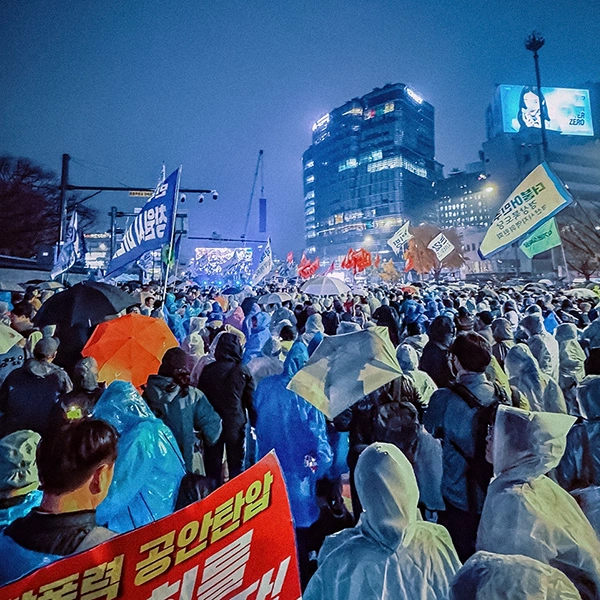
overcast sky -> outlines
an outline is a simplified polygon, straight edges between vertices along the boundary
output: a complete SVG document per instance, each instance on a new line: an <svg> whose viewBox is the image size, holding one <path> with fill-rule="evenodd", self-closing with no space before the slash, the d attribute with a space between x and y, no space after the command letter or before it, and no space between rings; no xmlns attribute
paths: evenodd
<svg viewBox="0 0 600 600"><path fill-rule="evenodd" d="M600 80L600 3L595 0L488 0L303 0L171 0L5 0L1 3L0 70L0 152L27 157L58 172L63 151L73 156L71 182L77 184L154 186L164 160L169 171L183 163L182 186L217 188L219 201L188 202L192 234L208 235L215 231L228 238L242 234L258 150L264 148L265 194L269 201L270 232L278 255L304 246L301 156L310 143L311 125L318 117L349 99L391 82L408 83L436 108L436 157L449 170L474 160L485 135L485 110L497 83L534 83L533 62L522 41L534 27L542 31L548 40L541 53L543 83L548 86L574 86L588 80ZM92 204L105 213L113 203L126 210L134 206L126 194L101 194ZM258 216L254 212L250 234L256 234Z"/></svg>

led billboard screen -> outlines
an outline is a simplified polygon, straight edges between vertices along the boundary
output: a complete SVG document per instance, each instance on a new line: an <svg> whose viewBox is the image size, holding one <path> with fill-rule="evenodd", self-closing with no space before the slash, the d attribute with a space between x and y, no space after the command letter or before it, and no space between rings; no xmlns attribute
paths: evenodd
<svg viewBox="0 0 600 600"><path fill-rule="evenodd" d="M540 100L536 88L518 85L500 85L498 91L502 113L503 129L504 133L513 133L532 128L541 128L542 114L545 118L546 130L559 132L564 135L594 136L589 90L579 89L542 87L542 104Z"/></svg>
<svg viewBox="0 0 600 600"><path fill-rule="evenodd" d="M202 285L224 285L239 286L251 281L253 270L252 260L253 256L252 248L216 248L196 247L194 257L190 262L189 269L190 277Z"/></svg>

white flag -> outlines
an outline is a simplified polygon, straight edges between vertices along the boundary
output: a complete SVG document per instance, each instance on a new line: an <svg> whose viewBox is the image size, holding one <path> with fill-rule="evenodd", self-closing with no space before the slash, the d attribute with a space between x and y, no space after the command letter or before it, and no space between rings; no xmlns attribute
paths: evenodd
<svg viewBox="0 0 600 600"><path fill-rule="evenodd" d="M428 248L434 251L437 257L440 262L450 254L454 251L455 247L446 237L443 233L439 233L428 245Z"/></svg>
<svg viewBox="0 0 600 600"><path fill-rule="evenodd" d="M253 277L252 282L253 285L257 285L261 281L269 274L272 269L274 265L272 257L272 251L269 238L266 245L260 260L256 271Z"/></svg>
<svg viewBox="0 0 600 600"><path fill-rule="evenodd" d="M398 255L402 249L403 245L414 236L409 232L409 221L406 221L386 243L392 248L394 252Z"/></svg>
<svg viewBox="0 0 600 600"><path fill-rule="evenodd" d="M65 237L64 243L57 260L51 272L51 279L55 279L60 274L69 270L75 263L81 253L81 249L78 228L78 219L77 212L74 211L71 218Z"/></svg>

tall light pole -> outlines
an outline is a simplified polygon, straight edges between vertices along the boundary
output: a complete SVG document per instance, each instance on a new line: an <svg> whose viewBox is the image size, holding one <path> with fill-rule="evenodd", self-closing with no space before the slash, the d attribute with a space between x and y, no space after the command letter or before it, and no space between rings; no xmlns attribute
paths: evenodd
<svg viewBox="0 0 600 600"><path fill-rule="evenodd" d="M542 146L542 160L545 161L548 151L548 145L546 133L546 126L545 121L546 115L541 88L541 79L539 65L539 56L538 51L545 45L545 39L539 32L533 31L526 39L524 44L526 49L533 52L536 76L536 80L538 92L538 97L540 105L540 115Z"/></svg>

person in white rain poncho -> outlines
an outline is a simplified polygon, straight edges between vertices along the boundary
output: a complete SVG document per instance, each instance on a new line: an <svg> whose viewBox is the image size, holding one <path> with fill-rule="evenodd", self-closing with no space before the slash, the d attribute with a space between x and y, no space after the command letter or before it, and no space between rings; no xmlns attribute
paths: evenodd
<svg viewBox="0 0 600 600"><path fill-rule="evenodd" d="M506 406L500 406L488 442L487 458L493 462L495 478L489 486L478 531L477 550L507 554L522 554L559 569L574 583L584 600L598 599L600 595L600 542L590 524L573 498L544 474L557 466L565 450L567 433L575 421L574 417L558 414L526 411Z"/></svg>
<svg viewBox="0 0 600 600"><path fill-rule="evenodd" d="M441 526L419 520L417 515L418 489L412 466L400 450L391 444L377 442L366 448L359 458L356 469L356 487L364 510L356 527L344 530L327 538L319 554L319 568L309 583L303 596L304 600L442 600L448 597L451 581L461 566L448 532Z"/></svg>
<svg viewBox="0 0 600 600"><path fill-rule="evenodd" d="M556 330L555 337L559 344L559 363L560 369L559 380L559 384L563 393L569 414L580 416L580 411L577 399L577 385L582 381L585 376L585 371L584 364L586 357L585 353L578 341L578 331L575 325L571 323L562 323Z"/></svg>
<svg viewBox="0 0 600 600"><path fill-rule="evenodd" d="M520 324L523 329L529 336L526 342L532 354L536 359L543 373L557 381L559 377L559 345L555 338L545 330L542 314L534 313L523 318Z"/></svg>
<svg viewBox="0 0 600 600"><path fill-rule="evenodd" d="M432 394L438 389L435 383L426 372L419 370L418 366L419 360L418 353L414 348L407 344L403 344L398 347L396 353L397 359L404 373L413 381L418 392L421 398L421 402L423 406L427 406Z"/></svg>
<svg viewBox="0 0 600 600"><path fill-rule="evenodd" d="M526 396L532 410L560 413L567 413L567 409L563 394L557 382L541 371L536 360L529 349L524 344L517 344L508 351L505 360L505 368L509 378L510 385Z"/></svg>
<svg viewBox="0 0 600 600"><path fill-rule="evenodd" d="M581 600L577 590L567 577L557 569L533 559L520 555L511 556L482 552L478 552L469 559L457 574L452 584L450 600Z"/></svg>

